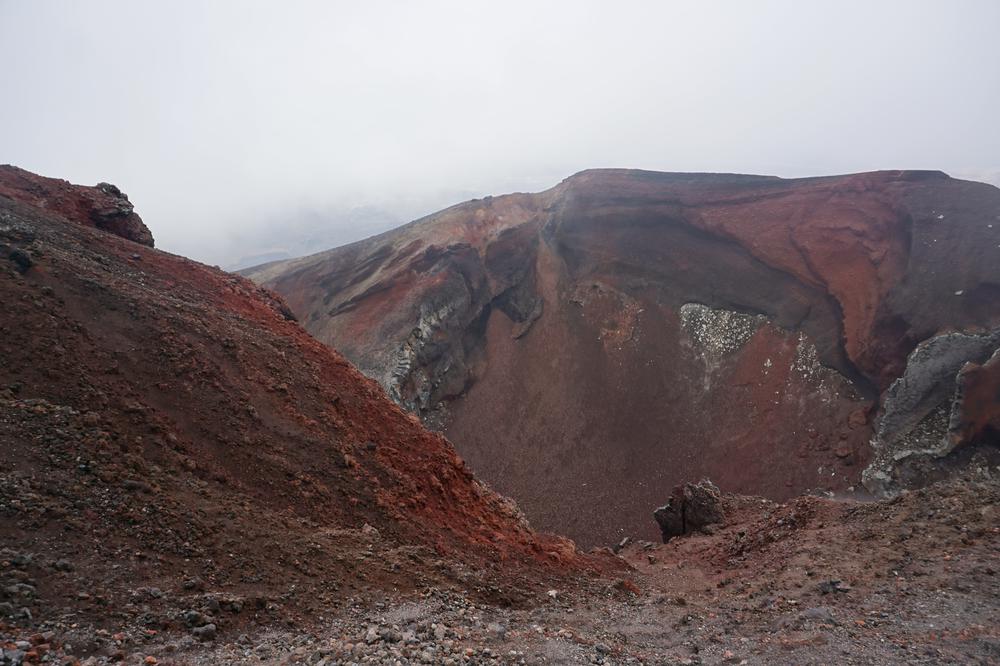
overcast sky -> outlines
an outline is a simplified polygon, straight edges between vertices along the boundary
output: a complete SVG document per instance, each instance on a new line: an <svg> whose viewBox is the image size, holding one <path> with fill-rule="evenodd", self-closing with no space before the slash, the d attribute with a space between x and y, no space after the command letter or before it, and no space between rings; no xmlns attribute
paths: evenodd
<svg viewBox="0 0 1000 666"><path fill-rule="evenodd" d="M491 2L332 2L188 2L0 0L0 161L85 184L111 180L128 193L163 249L226 266L255 253L318 251L473 196L547 188L577 170L610 166L679 171L727 171L797 176L892 168L929 168L1000 184L1000 0L809 1Z"/></svg>

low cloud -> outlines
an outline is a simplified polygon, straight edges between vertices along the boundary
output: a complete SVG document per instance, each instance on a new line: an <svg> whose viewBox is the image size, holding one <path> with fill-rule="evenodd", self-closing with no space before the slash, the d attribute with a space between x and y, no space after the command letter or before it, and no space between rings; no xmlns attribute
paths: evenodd
<svg viewBox="0 0 1000 666"><path fill-rule="evenodd" d="M893 168L939 169L997 182L1000 104L1000 3L984 1L788 2L511 2L184 2L158 3L39 1L0 3L0 49L4 102L0 107L0 160L78 182L114 181L129 193L163 248L224 266L276 250L301 253L348 241L472 196L548 188L576 170L608 166L690 171L735 171L797 176Z"/></svg>

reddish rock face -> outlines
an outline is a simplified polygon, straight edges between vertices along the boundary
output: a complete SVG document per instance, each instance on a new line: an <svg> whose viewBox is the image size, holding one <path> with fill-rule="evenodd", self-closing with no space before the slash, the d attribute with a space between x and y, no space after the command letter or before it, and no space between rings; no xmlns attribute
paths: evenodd
<svg viewBox="0 0 1000 666"><path fill-rule="evenodd" d="M74 185L64 180L44 177L10 165L0 165L0 197L23 202L74 222L97 228L150 247L154 245L153 235L134 211L128 197L112 184L101 183L94 187Z"/></svg>
<svg viewBox="0 0 1000 666"><path fill-rule="evenodd" d="M890 172L792 180L769 177L601 170L584 172L539 195L520 194L467 202L380 236L313 256L250 269L247 275L282 294L309 331L346 354L402 404L445 431L471 466L496 488L515 497L536 525L567 534L586 544L615 542L624 534L655 538L649 514L677 484L708 476L725 492L755 493L782 499L809 489L841 490L858 483L866 466L878 462L879 491L898 486L890 444L871 450L886 390L902 375L917 344L947 330L987 335L1000 326L1000 189L931 172ZM923 402L951 401L957 369ZM906 442L916 423L901 418L893 442Z"/></svg>
<svg viewBox="0 0 1000 666"><path fill-rule="evenodd" d="M312 338L292 320L277 296L242 278L90 228L91 208L55 208L52 201L0 199L0 543L16 552L45 552L47 558L72 557L76 582L45 583L43 601L59 611L80 606L77 590L98 590L110 608L126 607L137 580L173 591L185 577L200 576L213 590L287 600L288 612L300 612L361 590L408 589L441 578L446 566L475 572L465 586L496 590L569 573L587 565L567 539L535 534L514 504L480 484L444 438L426 430L336 352ZM108 616L105 606L79 612Z"/></svg>
<svg viewBox="0 0 1000 666"><path fill-rule="evenodd" d="M997 441L1000 436L1000 350L993 354L991 359L982 365L968 363L962 369L957 379L959 398L956 402L950 425L953 443L957 446L980 441Z"/></svg>

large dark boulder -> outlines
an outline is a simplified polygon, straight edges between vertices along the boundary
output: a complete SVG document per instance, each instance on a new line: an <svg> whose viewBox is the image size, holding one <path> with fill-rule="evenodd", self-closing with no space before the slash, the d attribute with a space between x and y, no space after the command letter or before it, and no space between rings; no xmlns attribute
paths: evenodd
<svg viewBox="0 0 1000 666"><path fill-rule="evenodd" d="M664 543L676 536L682 536L721 522L724 517L721 491L709 480L705 479L697 483L685 483L674 488L667 504L656 509L653 515L660 527Z"/></svg>

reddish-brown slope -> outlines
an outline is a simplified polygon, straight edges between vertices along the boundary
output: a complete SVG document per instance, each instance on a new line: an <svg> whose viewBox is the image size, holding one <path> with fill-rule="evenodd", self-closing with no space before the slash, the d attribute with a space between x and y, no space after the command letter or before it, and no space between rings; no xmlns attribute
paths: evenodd
<svg viewBox="0 0 1000 666"><path fill-rule="evenodd" d="M582 565L569 541L535 535L512 503L479 484L449 444L386 398L381 388L283 314L278 298L245 279L72 222L29 197L24 203L0 195L0 527L4 561L21 554L35 559L28 568L0 570L4 587L28 577L36 592L24 599L0 599L31 610L36 620L64 607L113 627L146 611L151 627L174 626L177 613L202 592L263 599L247 611L301 613L365 589L408 589L447 579L466 566L464 587L512 599L518 586ZM167 595L150 610L139 587L156 586ZM52 564L64 558L71 570ZM29 255L29 268L15 257Z"/></svg>
<svg viewBox="0 0 1000 666"><path fill-rule="evenodd" d="M887 172L795 180L750 176L600 170L580 173L545 193L473 200L375 238L321 254L249 270L248 275L282 294L310 332L339 348L400 401L446 432L472 466L497 488L516 497L534 522L586 542L606 542L625 532L650 534L648 513L677 483L708 474L725 490L785 498L809 488L843 489L857 483L867 463L884 392L902 375L916 344L950 330L982 332L976 363L1000 322L1000 189L952 179L938 172ZM930 412L946 401L969 343L950 353L947 366L919 403ZM910 436L892 431L890 444L879 444L878 473L894 484L895 445ZM921 417L897 422L922 431ZM932 438L948 437L945 432L935 422Z"/></svg>
<svg viewBox="0 0 1000 666"><path fill-rule="evenodd" d="M134 210L126 195L110 183L101 183L93 187L74 185L64 180L44 177L10 165L0 165L0 197L21 201L76 223L98 228L150 247L154 245L153 235Z"/></svg>

